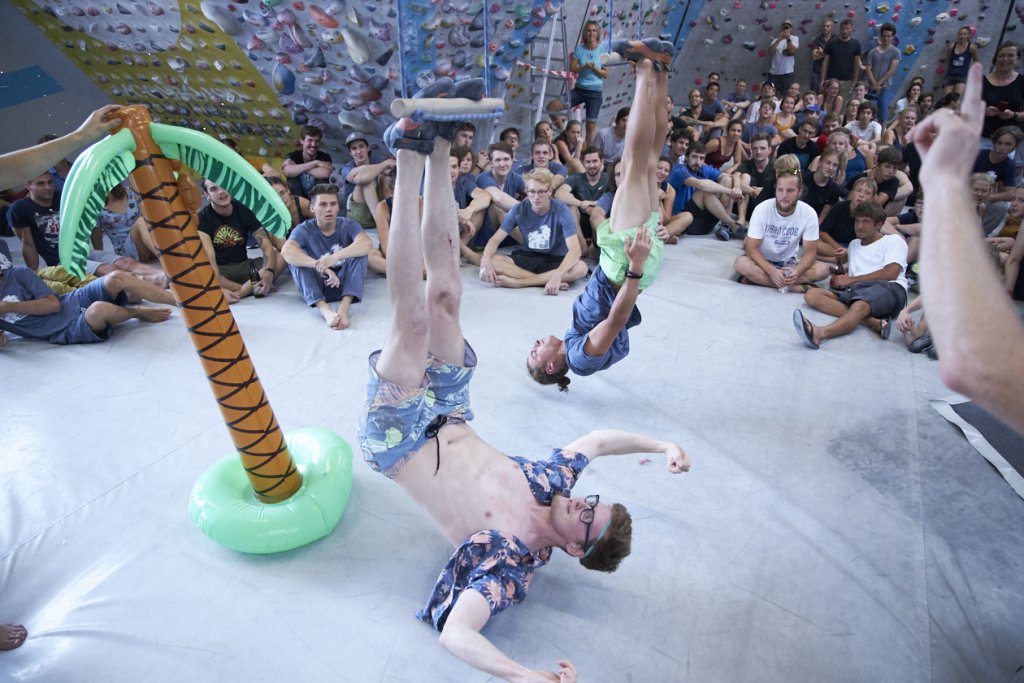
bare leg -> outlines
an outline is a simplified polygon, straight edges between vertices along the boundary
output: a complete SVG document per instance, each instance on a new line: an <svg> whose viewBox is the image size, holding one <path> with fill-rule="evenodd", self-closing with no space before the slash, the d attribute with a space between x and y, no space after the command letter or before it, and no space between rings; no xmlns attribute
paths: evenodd
<svg viewBox="0 0 1024 683"><path fill-rule="evenodd" d="M94 302L85 310L85 320L91 329L98 334L103 333L108 326L113 326L133 318L148 322L160 322L168 319L172 313L168 308L146 308L130 306L124 307L106 302Z"/></svg>
<svg viewBox="0 0 1024 683"><path fill-rule="evenodd" d="M144 300L165 305L177 305L174 297L168 290L136 277L122 271L116 271L104 277L104 287L114 298L123 291L131 301L140 301Z"/></svg>
<svg viewBox="0 0 1024 683"><path fill-rule="evenodd" d="M340 301L336 317L336 324L335 329L347 329L350 325L350 320L349 313L353 298L352 296L344 296Z"/></svg>
<svg viewBox="0 0 1024 683"><path fill-rule="evenodd" d="M738 225L725 208L722 202L717 196L699 190L694 193L693 198L694 203L709 212L721 221L725 223L733 230L737 229Z"/></svg>
<svg viewBox="0 0 1024 683"><path fill-rule="evenodd" d="M585 125L586 137L586 141L585 146L591 146L596 135L596 121L586 120Z"/></svg>
<svg viewBox="0 0 1024 683"><path fill-rule="evenodd" d="M553 271L537 274L518 267L509 257L502 255L496 255L493 264L498 277L497 282L498 286L514 288L535 287L544 287L551 278ZM568 290L571 283L586 276L587 267L583 262L578 262L561 278L562 282L561 291Z"/></svg>
<svg viewBox="0 0 1024 683"><path fill-rule="evenodd" d="M434 142L434 150L427 159L423 212L423 259L427 272L426 307L429 324L427 345L430 352L443 361L459 365L465 363L465 344L460 322L460 309L462 288L459 257L461 244L458 231L458 216L450 175L450 142L438 136Z"/></svg>
<svg viewBox="0 0 1024 683"><path fill-rule="evenodd" d="M649 219L658 199L657 185L651 186L652 178L650 152L657 141L664 140L664 131L659 139L656 132L657 126L650 126L651 120L665 120L664 109L668 102L664 94L659 101L659 86L652 62L642 59L636 66L636 86L627 126L621 162L622 180L611 210L610 227L612 232L620 232L643 225Z"/></svg>
<svg viewBox="0 0 1024 683"><path fill-rule="evenodd" d="M881 321L870 316L870 305L863 301L855 301L849 307L838 300L835 294L830 291L815 289L808 291L805 295L805 301L815 309L836 317L836 321L826 326L820 327L812 325L814 341L818 343L826 339L842 336L850 333L859 325L863 324L877 334L881 332Z"/></svg>
<svg viewBox="0 0 1024 683"><path fill-rule="evenodd" d="M418 197L427 157L412 150L400 149L397 153L397 170L387 262L388 287L393 311L392 325L377 363L377 372L381 377L404 386L417 387L422 382L427 354L427 335L429 328L425 299L425 286L422 277L423 252L420 227ZM448 176L449 194L453 194Z"/></svg>
<svg viewBox="0 0 1024 683"><path fill-rule="evenodd" d="M0 624L0 650L12 650L22 645L27 636L27 631L22 625L12 624Z"/></svg>

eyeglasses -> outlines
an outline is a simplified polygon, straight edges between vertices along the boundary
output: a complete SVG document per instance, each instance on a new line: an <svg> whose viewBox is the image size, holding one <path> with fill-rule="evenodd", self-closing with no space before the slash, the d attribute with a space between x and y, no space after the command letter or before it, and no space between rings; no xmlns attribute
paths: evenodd
<svg viewBox="0 0 1024 683"><path fill-rule="evenodd" d="M586 532L583 547L587 549L587 554L592 549L588 548L591 529L595 516L595 509L599 502L599 494L593 494L584 498L584 502L588 507L581 511L579 518L586 526Z"/></svg>
<svg viewBox="0 0 1024 683"><path fill-rule="evenodd" d="M530 196L542 196L548 194L550 191L550 187L545 189L532 189L526 190L526 194Z"/></svg>

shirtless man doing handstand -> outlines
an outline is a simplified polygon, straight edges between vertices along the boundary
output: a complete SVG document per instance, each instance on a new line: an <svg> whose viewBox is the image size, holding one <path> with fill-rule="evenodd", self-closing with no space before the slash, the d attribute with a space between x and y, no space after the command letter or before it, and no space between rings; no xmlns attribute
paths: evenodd
<svg viewBox="0 0 1024 683"><path fill-rule="evenodd" d="M382 350L371 353L367 403L360 425L361 448L369 465L395 481L422 508L456 549L418 617L435 625L443 647L473 667L507 681L576 681L575 669L569 661L559 661L559 673L533 670L509 658L480 632L492 615L525 599L536 569L545 564L556 546L591 569L613 572L631 549L631 518L623 505L600 503L598 496L571 497L572 488L585 467L597 456L638 452L664 452L670 473L687 472L691 463L681 447L668 442L615 430L595 431L555 451L547 461L534 461L505 455L481 439L467 422L473 418L467 388L476 367L476 354L463 337L460 321L461 290L458 223L449 168L451 124L413 123L403 118L384 136L398 160L387 278L393 310L392 326ZM424 174L422 219L417 201ZM431 90L433 98L452 94Z"/></svg>

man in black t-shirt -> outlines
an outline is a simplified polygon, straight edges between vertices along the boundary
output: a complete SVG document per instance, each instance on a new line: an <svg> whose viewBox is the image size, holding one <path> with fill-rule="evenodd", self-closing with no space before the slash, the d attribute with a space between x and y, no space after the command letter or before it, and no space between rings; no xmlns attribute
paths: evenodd
<svg viewBox="0 0 1024 683"><path fill-rule="evenodd" d="M577 222L577 233L580 237L583 254L587 253L587 240L593 240L594 229L606 217L603 212L597 205L597 201L608 189L608 175L604 171L600 152L595 147L588 147L581 152L581 160L584 166L585 172L571 175L557 190L555 197L571 207ZM601 216L595 222L595 212Z"/></svg>
<svg viewBox="0 0 1024 683"><path fill-rule="evenodd" d="M848 95L851 84L858 79L861 69L861 47L858 41L852 37L853 31L853 20L845 17L840 23L839 35L832 38L825 47L822 68L822 76L818 91L824 91L824 81L834 78L839 81L844 95Z"/></svg>
<svg viewBox="0 0 1024 683"><path fill-rule="evenodd" d="M319 150L322 138L322 131L317 126L304 126L301 133L299 149L288 154L282 164L282 171L288 180L289 188L292 194L309 199L309 191L315 185L322 182L329 182L333 168L331 157L326 153Z"/></svg>
<svg viewBox="0 0 1024 683"><path fill-rule="evenodd" d="M8 221L22 245L22 255L26 266L34 271L40 268L40 259L48 266L59 266L60 194L55 191L53 180L49 172L45 172L24 184L29 194L13 203L8 210Z"/></svg>
<svg viewBox="0 0 1024 683"><path fill-rule="evenodd" d="M261 297L271 294L274 279L284 271L284 261L273 245L267 233L251 210L232 198L230 193L205 178L201 185L210 203L197 213L200 239L207 253L227 300L231 303L250 295ZM264 256L250 262L247 254L246 243L250 234L255 237ZM258 272L258 282L252 283L251 276L253 267Z"/></svg>
<svg viewBox="0 0 1024 683"><path fill-rule="evenodd" d="M875 181L865 176L858 179L854 182L849 195L849 200L842 201L835 205L822 223L820 232L819 257L845 259L847 245L857 237L854 227L854 220L852 212L859 204L873 200L877 190Z"/></svg>
<svg viewBox="0 0 1024 683"><path fill-rule="evenodd" d="M793 154L799 159L802 171L807 171L810 164L820 154L820 150L813 139L817 134L817 127L814 122L808 120L799 125L797 137L788 138L779 145L777 155L782 156L788 154Z"/></svg>

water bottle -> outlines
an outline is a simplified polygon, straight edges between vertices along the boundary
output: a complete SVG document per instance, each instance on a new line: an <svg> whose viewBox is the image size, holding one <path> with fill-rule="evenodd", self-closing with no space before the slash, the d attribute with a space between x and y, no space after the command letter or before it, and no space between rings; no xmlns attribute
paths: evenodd
<svg viewBox="0 0 1024 683"><path fill-rule="evenodd" d="M793 256L784 263L782 270L784 276L788 277L792 275L798 262L797 256ZM786 293L788 290L788 286L778 288L780 293Z"/></svg>

